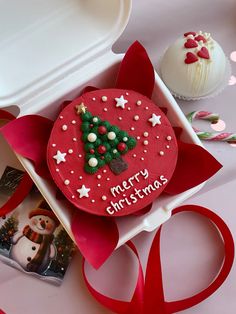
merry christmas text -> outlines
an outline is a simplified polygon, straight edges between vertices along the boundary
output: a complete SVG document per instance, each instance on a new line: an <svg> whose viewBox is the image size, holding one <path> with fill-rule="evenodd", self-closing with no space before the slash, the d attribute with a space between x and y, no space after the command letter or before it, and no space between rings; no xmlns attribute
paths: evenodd
<svg viewBox="0 0 236 314"><path fill-rule="evenodd" d="M164 175L160 175L157 179L147 185L146 187L138 189L134 186L139 183L142 179L146 180L149 176L148 169L143 169L131 177L124 181L119 185L110 188L110 191L113 197L123 196L124 197L114 202L110 200L110 205L106 209L107 213L111 215L123 209L127 206L134 204L139 200L142 199L158 189L162 186L166 184L168 180ZM124 193L131 188L134 192L127 196Z"/></svg>

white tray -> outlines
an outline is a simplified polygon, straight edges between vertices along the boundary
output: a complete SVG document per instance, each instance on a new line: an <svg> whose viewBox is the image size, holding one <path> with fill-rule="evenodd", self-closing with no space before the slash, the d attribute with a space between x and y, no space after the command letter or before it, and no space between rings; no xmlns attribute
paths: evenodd
<svg viewBox="0 0 236 314"><path fill-rule="evenodd" d="M0 21L3 21L4 29L0 29L0 45L1 49L0 62L0 107L4 107L11 112L19 112L19 116L30 114L38 114L55 119L58 114L61 101L75 98L85 85L91 85L102 87L113 87L119 64L123 57L122 55L116 55L111 52L111 46L120 35L127 24L131 6L131 1L121 0L78 1L74 0L45 0L37 1L23 0L19 1L0 1ZM152 231L169 218L173 209L201 188L202 184L174 197L164 196L159 197L153 204L151 211L145 215L116 218L120 235L118 247L142 231ZM31 162L18 156L20 161L33 180L73 240L71 229L71 221L74 210L67 201L59 201L55 199L56 186L51 182L47 182L37 175ZM201 145L174 99L157 74L153 96L154 103L169 110L167 115L173 126L179 126L183 128L182 140ZM8 158L4 158L1 162L5 162ZM12 14L12 5L15 9Z"/></svg>

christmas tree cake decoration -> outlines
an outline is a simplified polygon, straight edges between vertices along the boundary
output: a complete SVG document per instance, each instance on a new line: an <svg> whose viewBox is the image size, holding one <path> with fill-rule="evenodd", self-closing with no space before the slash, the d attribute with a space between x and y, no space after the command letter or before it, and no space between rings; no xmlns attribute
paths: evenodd
<svg viewBox="0 0 236 314"><path fill-rule="evenodd" d="M122 107L120 108L125 109L125 104L129 102L125 99L124 100L124 96L122 94L119 98L115 98L116 102L116 107Z"/></svg>
<svg viewBox="0 0 236 314"><path fill-rule="evenodd" d="M90 188L86 188L86 187L85 185L81 185L83 186L79 189L77 189L77 191L79 194L79 198L87 197L88 199L89 195L88 193L89 193L91 189Z"/></svg>
<svg viewBox="0 0 236 314"><path fill-rule="evenodd" d="M158 116L154 113L153 112L152 117L147 121L151 122L153 127L155 127L157 125L161 125L161 120L160 122L161 117L159 114Z"/></svg>
<svg viewBox="0 0 236 314"><path fill-rule="evenodd" d="M86 152L85 158L86 162L84 168L87 173L93 174L97 172L99 168L103 167L106 163L109 165L111 170L117 175L126 170L128 167L125 161L124 162L120 155L123 155L136 146L136 140L128 135L127 132L121 130L116 126L111 124L107 121L102 121L98 116L94 116L88 111L83 102L78 106L76 106L76 113L80 115L82 120L81 129L83 133L82 140L85 144L84 148ZM119 97L114 99L120 99Z"/></svg>
<svg viewBox="0 0 236 314"><path fill-rule="evenodd" d="M62 162L66 162L66 159L65 158L67 154L65 153L61 153L60 150L58 150L56 155L53 156L53 157L56 161L57 164L60 164Z"/></svg>
<svg viewBox="0 0 236 314"><path fill-rule="evenodd" d="M178 149L174 131L168 119L159 107L148 98L132 90L120 89L107 89L105 90L95 90L84 93L69 104L62 110L63 121L68 127L67 132L61 132L61 120L57 119L54 124L48 144L47 159L49 169L55 183L68 200L79 209L96 215L109 216L124 216L135 212L145 207L154 201L162 192L171 178L174 171L177 159ZM58 167L54 159L55 149L50 144L55 143L57 148L60 148L59 155L67 152L66 162L61 162ZM171 143L171 147L167 150L166 145ZM101 100L106 95L106 101ZM171 141L166 140L171 135ZM55 169L60 168L60 173ZM75 120L75 124L70 123ZM73 141L74 137L78 140Z"/></svg>

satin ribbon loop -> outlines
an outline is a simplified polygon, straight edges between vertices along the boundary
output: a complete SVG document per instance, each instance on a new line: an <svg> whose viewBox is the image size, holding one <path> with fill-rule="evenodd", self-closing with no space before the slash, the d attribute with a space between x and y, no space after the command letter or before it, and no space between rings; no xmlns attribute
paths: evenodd
<svg viewBox="0 0 236 314"><path fill-rule="evenodd" d="M199 214L209 219L218 230L221 236L224 243L224 253L225 257L221 268L218 274L212 283L205 289L193 296L182 300L170 302L166 302L166 307L169 313L175 313L187 309L196 305L200 303L209 297L221 286L228 276L232 267L234 259L234 241L231 233L228 227L224 221L216 214L210 210L206 208L200 206L194 205L187 205L180 207L173 211L173 215L177 214L181 212L194 212Z"/></svg>
<svg viewBox="0 0 236 314"><path fill-rule="evenodd" d="M142 311L143 307L144 289L144 277L142 268L137 249L134 244L130 240L125 244L130 248L137 258L138 264L138 276L135 289L132 297L130 301L123 301L114 299L106 296L100 293L92 287L87 278L85 272L85 260L83 257L82 264L82 273L86 284L88 289L92 295L99 303L103 305L107 308L115 313L120 314L136 314L140 313L141 314L140 310Z"/></svg>
<svg viewBox="0 0 236 314"><path fill-rule="evenodd" d="M178 312L189 308L202 302L215 292L223 283L227 277L231 269L234 258L234 243L232 235L229 229L225 223L217 214L206 208L195 205L186 205L179 207L172 212L172 216L184 212L191 212L199 214L208 219L215 227L218 231L224 243L224 252L225 256L222 267L214 280L207 288L193 296L185 299L169 302L165 301L162 276L160 249L160 244L162 225L157 231L152 243L148 259L145 283L143 279L143 272L137 249L130 240L127 244L134 253L136 255L139 266L139 273L132 299L130 302L125 302L107 297L93 288L86 277L84 267L85 261L83 258L83 274L85 282L90 292L97 301L107 308L118 314L169 314Z"/></svg>

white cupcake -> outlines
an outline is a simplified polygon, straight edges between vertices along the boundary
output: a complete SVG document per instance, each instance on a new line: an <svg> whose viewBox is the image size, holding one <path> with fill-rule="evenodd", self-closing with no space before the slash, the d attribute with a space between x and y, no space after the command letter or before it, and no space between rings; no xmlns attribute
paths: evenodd
<svg viewBox="0 0 236 314"><path fill-rule="evenodd" d="M166 51L161 62L161 75L164 82L173 94L174 95L180 98L189 100L212 96L216 94L226 86L230 73L230 68L229 63L220 45L212 38L210 34L199 31L200 32L190 32L186 33L175 41Z"/></svg>

